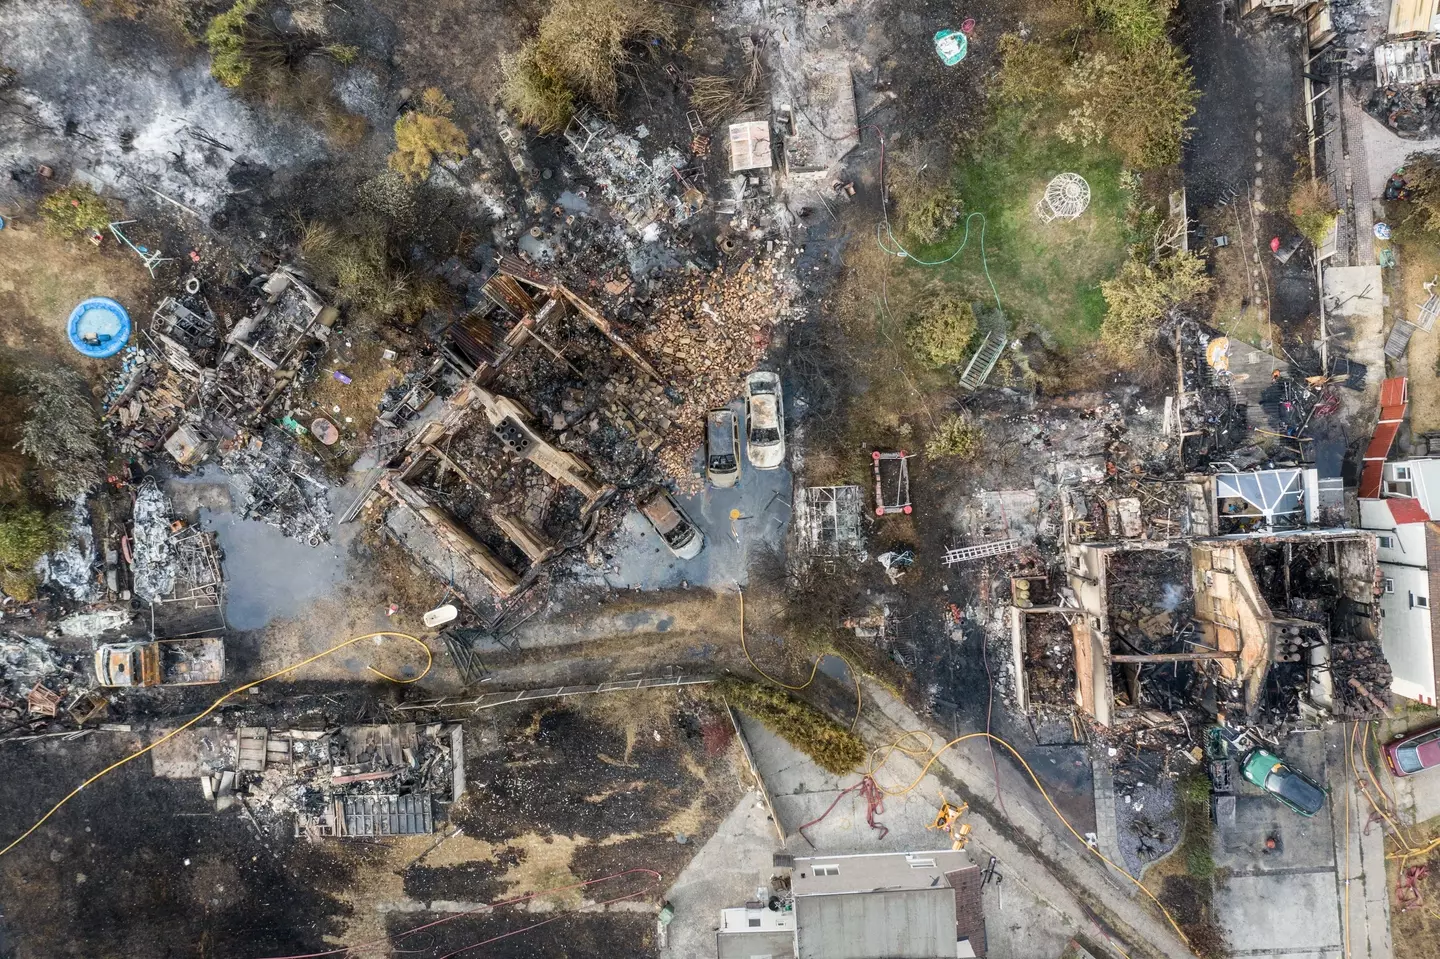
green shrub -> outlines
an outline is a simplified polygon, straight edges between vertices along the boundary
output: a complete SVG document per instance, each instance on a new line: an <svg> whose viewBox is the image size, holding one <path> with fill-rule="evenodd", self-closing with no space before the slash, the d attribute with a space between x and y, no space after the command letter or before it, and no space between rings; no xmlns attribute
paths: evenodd
<svg viewBox="0 0 1440 959"><path fill-rule="evenodd" d="M932 244L938 242L958 221L963 210L963 201L950 187L946 186L907 200L902 196L901 209L903 228L906 233L922 244Z"/></svg>
<svg viewBox="0 0 1440 959"><path fill-rule="evenodd" d="M1203 260L1191 253L1177 253L1152 265L1133 259L1126 262L1117 276L1100 284L1107 306L1101 329L1101 340L1114 358L1124 363L1132 363L1144 353L1159 320L1173 307L1192 301L1207 292L1211 285Z"/></svg>
<svg viewBox="0 0 1440 959"><path fill-rule="evenodd" d="M441 157L463 158L468 151L468 139L450 118L454 108L450 100L437 87L424 90L420 109L406 112L395 123L396 150L389 157L389 166L407 178L428 179L432 163Z"/></svg>
<svg viewBox="0 0 1440 959"><path fill-rule="evenodd" d="M238 88L251 76L254 65L248 48L252 40L252 17L259 10L262 0L239 0L230 9L213 18L205 31L204 40L212 55L211 74L224 86Z"/></svg>
<svg viewBox="0 0 1440 959"><path fill-rule="evenodd" d="M22 576L28 573L39 558L58 544L61 533L59 525L42 511L28 506L15 506L0 513L0 566Z"/></svg>
<svg viewBox="0 0 1440 959"><path fill-rule="evenodd" d="M916 357L928 366L935 367L953 366L965 361L969 354L969 347L977 329L977 321L972 304L952 296L945 296L935 300L927 306L924 312L911 318L906 330L906 340Z"/></svg>
<svg viewBox="0 0 1440 959"><path fill-rule="evenodd" d="M1166 23L1175 0L1085 0L1086 11L1102 30L1126 50L1145 50L1166 41Z"/></svg>
<svg viewBox="0 0 1440 959"><path fill-rule="evenodd" d="M61 235L85 234L93 230L104 230L113 219L108 202L87 185L77 184L57 191L48 195L41 200L38 207L40 216L50 230Z"/></svg>
<svg viewBox="0 0 1440 959"><path fill-rule="evenodd" d="M864 762L867 752L864 742L852 732L814 707L790 695L778 687L734 678L724 678L710 688L737 709L749 714L813 759L822 768L836 775L848 773Z"/></svg>
<svg viewBox="0 0 1440 959"><path fill-rule="evenodd" d="M104 477L105 453L100 434L99 420L88 385L78 373L66 366L36 367L21 370L20 378L32 403L21 431L20 449L35 461L55 497L69 501L88 493Z"/></svg>
<svg viewBox="0 0 1440 959"><path fill-rule="evenodd" d="M1332 191L1326 183L1303 177L1292 192L1289 201L1289 211L1296 228L1313 244L1318 247L1323 243L1338 220L1339 212L1335 205Z"/></svg>
<svg viewBox="0 0 1440 959"><path fill-rule="evenodd" d="M674 35L675 21L666 9L652 0L552 0L539 25L536 46L536 62L547 76L563 83L569 90L606 110L614 109L618 98L618 71L633 60L628 47L657 39L668 40Z"/></svg>
<svg viewBox="0 0 1440 959"><path fill-rule="evenodd" d="M960 414L944 417L924 447L926 455L933 458L952 457L969 461L979 455L984 446L985 434L983 428L967 415Z"/></svg>
<svg viewBox="0 0 1440 959"><path fill-rule="evenodd" d="M526 43L513 55L502 58L502 69L505 77L500 94L505 105L517 113L522 123L534 127L541 135L562 132L574 114L574 95L564 82L547 74L540 68L537 57L537 43L533 40Z"/></svg>

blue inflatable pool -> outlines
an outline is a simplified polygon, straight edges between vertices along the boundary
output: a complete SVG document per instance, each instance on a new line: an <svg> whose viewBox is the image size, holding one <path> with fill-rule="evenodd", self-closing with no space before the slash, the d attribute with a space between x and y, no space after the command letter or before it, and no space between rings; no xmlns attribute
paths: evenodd
<svg viewBox="0 0 1440 959"><path fill-rule="evenodd" d="M131 321L127 312L121 304L107 297L93 297L82 302L74 308L69 318L68 335L72 345L85 356L101 359L110 357L118 353L125 347L131 332Z"/></svg>

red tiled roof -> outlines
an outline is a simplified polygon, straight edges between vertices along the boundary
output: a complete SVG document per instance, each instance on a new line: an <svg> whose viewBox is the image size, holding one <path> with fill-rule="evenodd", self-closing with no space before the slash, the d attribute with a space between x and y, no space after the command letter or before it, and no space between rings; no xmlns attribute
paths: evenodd
<svg viewBox="0 0 1440 959"><path fill-rule="evenodd" d="M1430 517L1417 499L1408 497L1391 497L1384 500L1397 524L1423 523L1428 521Z"/></svg>
<svg viewBox="0 0 1440 959"><path fill-rule="evenodd" d="M1379 422L1364 455L1362 471L1358 494L1360 498L1378 498L1381 493L1384 463L1404 418L1408 400L1407 380L1403 377L1385 379L1381 385Z"/></svg>

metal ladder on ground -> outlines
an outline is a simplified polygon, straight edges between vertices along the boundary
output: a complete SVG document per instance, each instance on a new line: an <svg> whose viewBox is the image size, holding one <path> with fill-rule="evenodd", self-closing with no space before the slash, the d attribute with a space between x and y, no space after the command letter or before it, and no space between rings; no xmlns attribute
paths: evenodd
<svg viewBox="0 0 1440 959"><path fill-rule="evenodd" d="M1409 342L1416 330L1416 326L1403 319L1397 319L1383 349L1384 355L1393 359L1400 359L1405 353Z"/></svg>
<svg viewBox="0 0 1440 959"><path fill-rule="evenodd" d="M944 565L949 566L991 556L1000 555L1016 551L1020 548L1019 542L1012 538L1008 538L975 545L948 549L943 558Z"/></svg>
<svg viewBox="0 0 1440 959"><path fill-rule="evenodd" d="M985 338L961 375L959 382L961 387L967 391L972 392L980 388L993 370L1004 350L1007 339L1006 333L992 330L987 332Z"/></svg>

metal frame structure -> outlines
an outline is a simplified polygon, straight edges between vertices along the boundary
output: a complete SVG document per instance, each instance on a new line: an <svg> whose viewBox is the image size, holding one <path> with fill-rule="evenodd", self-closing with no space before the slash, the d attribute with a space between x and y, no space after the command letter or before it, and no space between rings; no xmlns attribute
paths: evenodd
<svg viewBox="0 0 1440 959"><path fill-rule="evenodd" d="M885 452L872 450L872 465L875 488L875 514L881 517L895 513L912 514L908 467L908 460L911 456L905 451ZM895 477L895 495L892 500L887 500L884 489L883 468L884 463L898 463L898 468Z"/></svg>
<svg viewBox="0 0 1440 959"><path fill-rule="evenodd" d="M1091 192L1088 182L1081 175L1071 172L1064 172L1053 178L1047 185L1041 200L1037 203L1036 211L1042 222L1048 223L1056 219L1073 220L1085 212L1090 202Z"/></svg>

